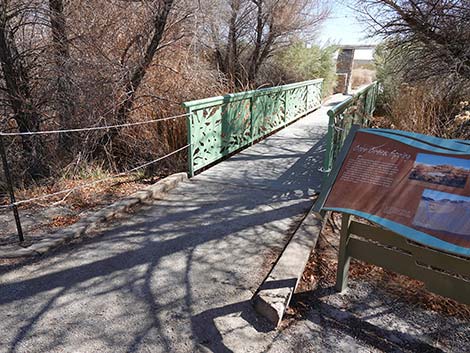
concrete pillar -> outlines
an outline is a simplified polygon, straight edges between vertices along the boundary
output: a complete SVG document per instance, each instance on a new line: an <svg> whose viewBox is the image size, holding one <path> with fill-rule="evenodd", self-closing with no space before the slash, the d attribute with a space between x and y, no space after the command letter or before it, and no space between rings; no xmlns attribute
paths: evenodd
<svg viewBox="0 0 470 353"><path fill-rule="evenodd" d="M355 50L354 48L342 48L339 52L337 60L337 68L336 70L338 78L338 83L335 91L338 93L349 94L351 87L351 82L353 66Z"/></svg>

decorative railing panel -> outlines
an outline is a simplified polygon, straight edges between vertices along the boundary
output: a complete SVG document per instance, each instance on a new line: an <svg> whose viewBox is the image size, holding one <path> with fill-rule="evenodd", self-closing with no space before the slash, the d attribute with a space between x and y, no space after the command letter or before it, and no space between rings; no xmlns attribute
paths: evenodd
<svg viewBox="0 0 470 353"><path fill-rule="evenodd" d="M232 94L184 103L183 106L187 109L188 115L189 164L189 172L191 176L198 170L213 163L267 135L320 106L322 94L322 79L303 82L270 88Z"/></svg>
<svg viewBox="0 0 470 353"><path fill-rule="evenodd" d="M318 90L316 86L311 85L306 87L308 91L307 94L307 108L308 110L312 110L321 105L323 92L322 90Z"/></svg>
<svg viewBox="0 0 470 353"><path fill-rule="evenodd" d="M253 138L256 140L283 126L286 122L285 103L286 95L284 91L280 91L254 97L253 100Z"/></svg>
<svg viewBox="0 0 470 353"><path fill-rule="evenodd" d="M306 86L302 86L304 87L299 87L286 91L286 118L288 122L296 118L298 115L307 110L307 96L308 90Z"/></svg>
<svg viewBox="0 0 470 353"><path fill-rule="evenodd" d="M379 87L379 83L375 82L355 93L354 95L337 105L328 111L329 121L326 146L323 169L326 178L332 168L335 160L352 126L356 124L362 127L368 126L369 120L372 116L375 110Z"/></svg>

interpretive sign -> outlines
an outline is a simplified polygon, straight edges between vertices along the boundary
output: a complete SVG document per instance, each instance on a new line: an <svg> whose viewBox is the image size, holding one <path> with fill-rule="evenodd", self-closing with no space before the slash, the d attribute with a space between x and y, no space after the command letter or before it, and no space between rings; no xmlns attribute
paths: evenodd
<svg viewBox="0 0 470 353"><path fill-rule="evenodd" d="M414 241L439 250L469 257L470 253L470 146L463 141L449 140L392 130L376 129L361 129L353 132L331 175L315 207L317 211L324 210L336 211L358 216L373 222Z"/></svg>

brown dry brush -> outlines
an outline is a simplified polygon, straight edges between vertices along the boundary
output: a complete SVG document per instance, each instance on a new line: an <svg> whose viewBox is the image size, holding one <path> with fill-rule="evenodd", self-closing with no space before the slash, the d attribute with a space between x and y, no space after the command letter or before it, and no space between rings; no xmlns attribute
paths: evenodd
<svg viewBox="0 0 470 353"><path fill-rule="evenodd" d="M459 128L456 124L455 118L459 113L460 104L464 96L458 95L451 96L447 94L435 93L427 86L423 85L415 86L406 84L402 84L394 94L388 97L386 102L382 105L382 111L387 117L382 120L377 120L378 125L390 128L416 132L432 135L445 138L461 138L465 136L460 134Z"/></svg>
<svg viewBox="0 0 470 353"><path fill-rule="evenodd" d="M200 1L180 0L127 1L119 0L75 1L55 0L0 0L0 130L10 132L40 131L111 125L157 119L184 113L181 102L212 96L263 85L262 81L255 83L261 67L275 51L316 28L328 13L327 2L320 0L297 0L293 2L281 0ZM187 138L185 117L174 120L122 129L52 135L7 137L5 141L16 186L27 187L53 184L62 176L72 177L87 174L91 167L111 173L125 171L163 156L185 145ZM149 168L145 175L159 175L185 168L186 152L182 152ZM230 16L236 10L235 24ZM315 10L307 15L303 8ZM225 36L232 29L232 36Z"/></svg>
<svg viewBox="0 0 470 353"><path fill-rule="evenodd" d="M0 6L0 111L2 131L15 132L38 131L108 125L154 119L183 113L181 101L219 94L224 90L221 78L205 57L197 54L196 36L197 20L191 14L196 10L193 2L180 0L176 1L125 2L117 0L63 2L59 0L41 1L1 1ZM104 165L115 171L128 169L165 155L186 143L186 126L184 118L139 127L115 130L29 137L18 137L5 139L14 176L18 186L35 181L44 181L44 177L55 179L65 170L68 174L90 164ZM168 162L163 163L163 169L179 169L186 156L182 153Z"/></svg>
<svg viewBox="0 0 470 353"><path fill-rule="evenodd" d="M375 81L376 77L375 76L375 70L368 69L364 68L355 68L352 72L351 85L353 89L358 88L362 86L370 84Z"/></svg>
<svg viewBox="0 0 470 353"><path fill-rule="evenodd" d="M385 44L379 47L378 64L378 76L384 86L384 95L382 101L383 112L389 119L388 124L392 127L452 138L465 138L460 120L455 117L460 114L460 103L470 99L470 25L470 2L463 0L364 0L358 2L357 10L363 13L371 28L371 33L378 35L385 39Z"/></svg>

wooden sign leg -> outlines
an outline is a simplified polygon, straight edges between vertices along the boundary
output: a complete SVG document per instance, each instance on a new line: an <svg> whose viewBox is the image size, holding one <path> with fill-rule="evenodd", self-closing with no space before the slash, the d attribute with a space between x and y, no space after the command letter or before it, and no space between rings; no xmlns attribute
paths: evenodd
<svg viewBox="0 0 470 353"><path fill-rule="evenodd" d="M338 257L338 265L337 270L336 285L335 287L337 291L342 292L347 288L348 274L350 262L351 257L349 255L347 251L347 246L349 238L350 215L342 213L342 220L340 240L340 245Z"/></svg>

